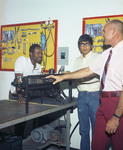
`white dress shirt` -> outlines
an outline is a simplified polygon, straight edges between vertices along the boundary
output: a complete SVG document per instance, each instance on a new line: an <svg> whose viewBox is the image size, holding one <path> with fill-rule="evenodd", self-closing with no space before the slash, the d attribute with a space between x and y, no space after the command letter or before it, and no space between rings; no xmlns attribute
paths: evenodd
<svg viewBox="0 0 123 150"><path fill-rule="evenodd" d="M110 60L108 69L105 81L105 86L103 90L104 91L120 91L122 90L123 82L123 40L120 42L114 47L113 48L112 47L103 52L100 56L93 64L89 66L90 68L93 72L98 74L99 76L100 74L100 81L103 73L104 67L104 66L109 54L109 53L112 48L112 52L111 60Z"/></svg>

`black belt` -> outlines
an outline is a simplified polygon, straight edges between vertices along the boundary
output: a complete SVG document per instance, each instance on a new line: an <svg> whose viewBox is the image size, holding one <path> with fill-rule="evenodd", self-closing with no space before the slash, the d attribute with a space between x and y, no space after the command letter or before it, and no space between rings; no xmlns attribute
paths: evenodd
<svg viewBox="0 0 123 150"><path fill-rule="evenodd" d="M100 94L102 98L109 97L119 97L121 93L120 91L115 91L117 92L100 92Z"/></svg>

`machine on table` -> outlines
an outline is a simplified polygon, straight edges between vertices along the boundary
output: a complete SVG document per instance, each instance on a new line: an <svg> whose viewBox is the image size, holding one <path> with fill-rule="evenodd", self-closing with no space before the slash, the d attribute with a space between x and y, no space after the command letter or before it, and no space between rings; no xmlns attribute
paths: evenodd
<svg viewBox="0 0 123 150"><path fill-rule="evenodd" d="M24 96L26 99L26 113L28 113L28 103L30 98L30 94L29 94L31 90L38 90L43 91L43 95L45 92L45 95L51 98L55 98L55 100L58 95L59 97L56 99L61 102L61 104L65 103L63 101L63 97L61 97L60 92L60 87L59 83L55 85L53 85L54 79L50 78L46 78L47 75L28 75L30 76L25 76L21 78L22 77L18 78L14 78L16 79L11 83L16 87L18 87L22 89L24 94ZM69 83L69 97L65 96L67 100L67 102L70 102L72 99L72 82L73 81L69 80L64 81ZM62 75L60 74L55 74L58 75ZM62 93L64 93L63 90Z"/></svg>

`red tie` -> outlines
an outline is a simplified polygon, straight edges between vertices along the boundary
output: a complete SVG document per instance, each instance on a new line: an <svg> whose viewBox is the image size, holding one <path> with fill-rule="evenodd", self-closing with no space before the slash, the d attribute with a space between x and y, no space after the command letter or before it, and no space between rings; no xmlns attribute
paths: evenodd
<svg viewBox="0 0 123 150"><path fill-rule="evenodd" d="M111 58L112 52L112 50L110 50L110 52L106 62L105 65L103 73L101 80L101 92L104 88L106 76L108 70L108 66Z"/></svg>

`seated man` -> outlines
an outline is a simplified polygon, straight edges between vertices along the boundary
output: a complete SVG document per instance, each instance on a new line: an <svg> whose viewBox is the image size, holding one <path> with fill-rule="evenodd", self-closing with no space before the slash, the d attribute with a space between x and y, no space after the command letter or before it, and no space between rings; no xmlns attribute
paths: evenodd
<svg viewBox="0 0 123 150"><path fill-rule="evenodd" d="M23 76L33 75L37 75L41 74L42 69L41 65L42 59L42 51L41 47L37 44L32 44L34 45L30 46L29 53L29 58L27 58L23 56L21 56L16 60L15 65L14 71L15 73L15 79L16 77L19 81ZM19 88L17 88L13 86L11 86L11 89L9 93L9 97L10 99L17 99L17 102L20 103L25 103L26 100L23 95L23 91ZM15 125L15 132L14 134L18 136L22 136L22 137L24 136L25 122ZM15 97L14 95L17 95L16 98Z"/></svg>
<svg viewBox="0 0 123 150"><path fill-rule="evenodd" d="M42 60L42 51L41 47L37 44L32 44L34 45L30 46L29 53L29 58L27 58L23 56L21 56L16 60L15 65L14 71L15 73L15 79L16 77L19 81L24 76L33 75L37 75L41 74L42 69L40 68L42 68L40 64L41 64ZM23 97L23 93L21 89L17 88L17 89L13 86L11 86L11 90L9 94L9 98L13 98L13 96L17 94L17 97L18 103L25 103L25 98Z"/></svg>

